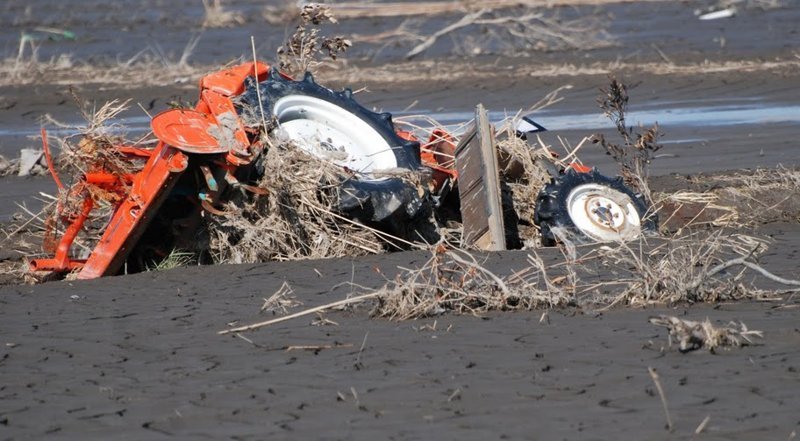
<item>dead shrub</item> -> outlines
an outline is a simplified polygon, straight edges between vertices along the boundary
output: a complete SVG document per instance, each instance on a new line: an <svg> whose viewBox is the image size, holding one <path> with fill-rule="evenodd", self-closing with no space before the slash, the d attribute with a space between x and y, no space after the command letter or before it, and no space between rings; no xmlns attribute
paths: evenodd
<svg viewBox="0 0 800 441"><path fill-rule="evenodd" d="M296 28L294 34L277 51L280 68L283 72L292 75L301 75L306 72L314 72L324 63L319 59L322 57L334 61L353 44L350 40L340 36L329 37L320 35L319 25L337 22L328 6L313 3L304 5L300 13L300 23Z"/></svg>
<svg viewBox="0 0 800 441"><path fill-rule="evenodd" d="M601 89L602 95L597 101L604 113L615 125L623 143L617 144L610 141L601 134L594 135L593 143L597 143L616 161L620 168L620 173L627 185L643 195L648 202L652 202L652 197L648 182L649 174L649 167L655 152L663 147L657 141L664 135L660 132L657 124L650 128L639 131L626 125L626 115L629 98L626 85L612 76L608 88Z"/></svg>

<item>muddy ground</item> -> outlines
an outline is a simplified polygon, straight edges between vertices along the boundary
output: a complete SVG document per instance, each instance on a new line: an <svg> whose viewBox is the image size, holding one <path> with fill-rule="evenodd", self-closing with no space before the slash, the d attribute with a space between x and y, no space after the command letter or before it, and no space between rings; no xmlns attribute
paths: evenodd
<svg viewBox="0 0 800 441"><path fill-rule="evenodd" d="M178 269L91 281L0 287L0 439L642 439L794 439L800 428L800 333L797 295L787 293L778 301L594 311L573 309L529 312L495 313L480 317L450 315L404 323L369 318L368 307L323 315L336 324L313 326L314 315L244 335L248 340L215 334L231 323L248 323L266 318L258 308L286 280L306 308L337 300L352 292L346 281L377 288L401 268L420 265L428 256L420 251L352 259ZM597 118L597 91L613 72L637 86L630 90L633 121L661 123L666 143L653 165L656 189L675 189L700 172L741 171L756 167L799 166L800 96L798 58L800 7L788 1L779 9L741 8L735 18L703 22L693 12L714 3L663 1L558 9L563 17L600 16L613 45L598 49L464 56L457 39L446 39L416 60L403 60L409 44L356 46L347 63L318 76L331 85L369 88L359 95L362 104L400 114L434 114L446 123L457 123L481 101L498 116L527 106L564 84L563 100L538 115L553 143L560 134L574 145L585 135L611 129ZM87 100L132 99L153 113L166 108L170 99L194 100L198 76L249 51L249 35L258 36L258 52L269 60L287 29L263 22L261 2L224 1L246 19L236 27L205 30L187 69L165 79L133 65L134 81L113 81L126 75L119 63L156 44L174 60L202 20L201 2L181 10L166 2L87 2L11 1L0 7L5 64L14 62L20 33L41 25L77 31L77 40L40 43L40 61L69 54L73 69L36 69L25 77L0 77L0 154L12 157L20 147L34 146L44 112L69 123L80 120L67 88L71 85ZM713 354L701 351L683 355L667 345L666 332L647 323L648 316L663 313L725 323L734 319L765 333L756 345ZM795 278L800 236L797 211L742 231L774 239L760 263L776 274ZM18 200L35 207L34 195L54 188L45 178L2 178L0 221L8 222ZM341 33L372 34L396 27L402 19L343 20ZM513 251L488 255L487 265L502 275L524 267L526 252ZM665 431L666 417L647 367L659 371L675 431ZM586 146L579 156L611 175L614 166L596 147ZM143 112L135 105L124 120L135 130L145 130ZM459 17L442 15L428 25L441 28ZM557 250L540 251L553 264L561 258ZM0 259L18 258L5 242ZM758 287L777 288L772 282L752 276ZM78 74L93 66L112 75Z"/></svg>

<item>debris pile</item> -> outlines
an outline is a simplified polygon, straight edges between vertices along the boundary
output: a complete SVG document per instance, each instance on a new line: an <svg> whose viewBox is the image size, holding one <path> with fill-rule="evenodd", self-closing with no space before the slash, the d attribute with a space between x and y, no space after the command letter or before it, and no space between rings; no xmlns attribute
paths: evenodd
<svg viewBox="0 0 800 441"><path fill-rule="evenodd" d="M43 155L61 191L45 223L44 250L55 257L31 260L35 271L78 272L77 278L90 278L157 267L171 256L194 254L195 258L176 260L203 263L236 263L374 254L393 249L428 248L442 240L459 239L453 246L489 250L555 245L560 237L553 232L566 231L573 241L608 242L629 240L656 229L654 217L647 210L646 171L653 140L641 136L633 143L631 130L624 127L625 87L613 80L610 107L626 143L624 148L599 140L608 149L619 151L624 174L645 196L579 163L574 150L561 159L533 135L545 130L527 115L518 115L497 133L480 103L468 134L449 133L440 126L428 131L429 139L395 125L391 113L376 113L357 103L351 90L334 91L316 83L310 71L320 66L319 56L334 60L352 44L347 38L322 36L318 25L336 22L326 5L304 5L296 31L278 52L281 70L255 60L205 76L200 82L200 97L194 109L169 109L152 118L151 125L157 144L129 143L107 125L128 103L113 101L92 112L81 109L88 125L62 141L61 167L53 167L46 141ZM204 2L208 12L222 12L221 2ZM520 300L501 289L508 306ZM538 108L557 100L553 93L537 104ZM627 151L633 152L632 166L627 165ZM497 307L489 294L486 303Z"/></svg>
<svg viewBox="0 0 800 441"><path fill-rule="evenodd" d="M743 323L730 323L726 326L714 326L708 318L701 322L688 320L668 315L662 315L649 318L651 324L668 329L669 346L671 346L674 339L678 341L680 352L688 352L699 349L704 348L713 353L720 348L725 349L753 344L753 337L763 338L763 332L755 330L751 330Z"/></svg>
<svg viewBox="0 0 800 441"><path fill-rule="evenodd" d="M11 176L39 176L47 174L47 165L44 156L44 152L40 150L28 148L20 149L20 153L19 158L7 159L0 154L0 177Z"/></svg>
<svg viewBox="0 0 800 441"><path fill-rule="evenodd" d="M345 176L340 167L300 150L290 142L273 144L260 162L264 174L256 186L265 194L254 197L243 192L227 203L222 214L208 217L209 247L215 262L239 263L364 255L381 253L386 245L386 234L349 219L338 213L335 190Z"/></svg>

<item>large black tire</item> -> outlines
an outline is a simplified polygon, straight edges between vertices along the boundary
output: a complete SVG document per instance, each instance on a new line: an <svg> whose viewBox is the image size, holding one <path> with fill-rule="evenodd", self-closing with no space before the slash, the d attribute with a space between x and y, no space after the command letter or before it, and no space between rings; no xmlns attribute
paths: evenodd
<svg viewBox="0 0 800 441"><path fill-rule="evenodd" d="M611 242L629 240L657 230L657 216L648 210L648 205L644 198L625 186L621 177L611 178L602 175L595 167L589 173L580 173L569 167L564 173L555 178L541 190L537 198L533 222L540 227L543 245L553 246L559 238L553 230L560 229L572 242L583 243Z"/></svg>
<svg viewBox="0 0 800 441"><path fill-rule="evenodd" d="M261 117L259 106L259 92L262 107L267 119L279 125L306 118L305 105L310 107L309 114L313 114L315 105L326 107L326 103L336 106L334 110L346 120L359 124L367 135L386 148L381 147L380 153L387 168L417 171L421 168L419 142L407 141L396 134L391 114L372 112L356 102L350 89L336 92L317 84L309 72L302 80L296 81L284 77L274 67L267 79L259 84L252 78L247 78L245 92L237 99L242 117L246 121L259 121ZM351 217L368 222L389 222L393 224L400 224L424 214L425 196L421 197L416 186L398 178L374 177L367 173L357 173L340 183L337 200L339 211ZM301 103L283 113L280 105L291 100ZM334 122L323 121L323 125L337 128ZM364 126L354 119L363 121ZM340 127L344 130L352 130L346 127Z"/></svg>

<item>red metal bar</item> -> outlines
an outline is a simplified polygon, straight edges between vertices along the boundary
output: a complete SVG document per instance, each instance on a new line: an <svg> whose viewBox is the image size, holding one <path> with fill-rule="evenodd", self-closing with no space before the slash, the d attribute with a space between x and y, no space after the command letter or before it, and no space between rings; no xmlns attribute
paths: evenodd
<svg viewBox="0 0 800 441"><path fill-rule="evenodd" d="M48 169L56 184L59 190L64 190L64 186L58 175L56 171L47 139L47 134L45 128L41 128L41 134L44 154L47 162Z"/></svg>
<svg viewBox="0 0 800 441"><path fill-rule="evenodd" d="M133 247L143 233L153 216L169 193L177 178L188 167L188 157L181 152L163 143L159 143L143 169L135 175L130 193L115 211L103 235L78 275L78 279L90 279L115 274L122 265Z"/></svg>
<svg viewBox="0 0 800 441"><path fill-rule="evenodd" d="M30 267L32 271L70 271L82 267L85 261L81 260L74 260L70 259L69 254L70 249L76 237L81 230L93 207L93 202L90 195L86 195L84 199L82 209L77 218L70 223L60 241L56 250L54 258L50 259L35 259L30 262Z"/></svg>

